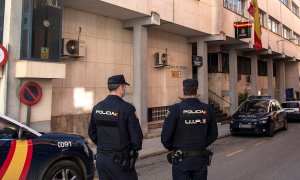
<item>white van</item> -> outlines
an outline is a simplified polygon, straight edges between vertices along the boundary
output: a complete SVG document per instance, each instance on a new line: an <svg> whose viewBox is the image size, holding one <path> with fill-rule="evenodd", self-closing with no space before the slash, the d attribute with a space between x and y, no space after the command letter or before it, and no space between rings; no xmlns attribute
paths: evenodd
<svg viewBox="0 0 300 180"><path fill-rule="evenodd" d="M287 119L290 120L300 120L300 101L288 101L281 103L282 108L285 110Z"/></svg>

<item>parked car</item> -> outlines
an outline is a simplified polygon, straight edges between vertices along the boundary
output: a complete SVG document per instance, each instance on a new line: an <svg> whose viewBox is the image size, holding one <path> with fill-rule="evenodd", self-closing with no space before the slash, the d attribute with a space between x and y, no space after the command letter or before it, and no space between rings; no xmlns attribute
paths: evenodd
<svg viewBox="0 0 300 180"><path fill-rule="evenodd" d="M286 114L288 120L300 120L300 101L286 101L281 104L282 108L285 110Z"/></svg>
<svg viewBox="0 0 300 180"><path fill-rule="evenodd" d="M79 180L86 179L93 179L95 169L93 161L93 153L89 147L86 140L82 136L78 135L61 133L44 133L38 132L15 120L0 114L0 179L28 179L32 180L39 179L37 180L68 179L75 179Z"/></svg>
<svg viewBox="0 0 300 180"><path fill-rule="evenodd" d="M230 122L230 132L234 135L241 133L265 134L269 136L274 136L274 132L277 130L282 129L286 130L288 127L286 116L284 111L277 100L272 98L268 96L251 96L248 100L244 101L239 107L237 111L233 114L232 119Z"/></svg>

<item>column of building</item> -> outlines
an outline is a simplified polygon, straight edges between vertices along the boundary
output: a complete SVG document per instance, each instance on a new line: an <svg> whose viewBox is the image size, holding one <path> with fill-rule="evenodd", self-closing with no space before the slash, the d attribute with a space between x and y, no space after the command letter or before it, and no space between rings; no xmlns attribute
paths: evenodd
<svg viewBox="0 0 300 180"><path fill-rule="evenodd" d="M147 58L148 40L147 25L160 25L160 16L156 13L152 13L150 17L144 17L130 20L123 22L123 28L133 28L133 94L133 103L136 109L136 113L140 121L140 122L144 136L148 134L148 119L147 115L148 111L147 90L148 86L147 85Z"/></svg>
<svg viewBox="0 0 300 180"><path fill-rule="evenodd" d="M268 95L273 97L274 99L274 92L273 77L273 60L270 58L268 58L267 61L267 66L268 82Z"/></svg>
<svg viewBox="0 0 300 180"><path fill-rule="evenodd" d="M257 68L258 70L257 65L257 55L252 55L251 58L251 95L255 96L258 95L257 80L258 72Z"/></svg>
<svg viewBox="0 0 300 180"><path fill-rule="evenodd" d="M8 59L6 71L1 82L1 87L6 90L1 91L1 101L3 107L2 109L3 113L15 119L20 119L20 100L16 94L19 88L20 80L16 78L16 63L20 56L20 48L21 36L19 36L21 33L22 4L22 1L6 1L5 6L4 24L3 35L3 45L7 47L9 52L8 55Z"/></svg>
<svg viewBox="0 0 300 180"><path fill-rule="evenodd" d="M200 96L199 98L202 102L207 103L208 103L208 71L207 52L207 44L203 39L199 38L197 41L197 54L198 56L202 56L203 62L203 66L197 68L197 78L199 82L198 93L199 91Z"/></svg>
<svg viewBox="0 0 300 180"><path fill-rule="evenodd" d="M237 51L234 49L229 49L229 88L230 102L231 104L230 109L230 113L233 114L236 110L238 106L238 100L237 83Z"/></svg>

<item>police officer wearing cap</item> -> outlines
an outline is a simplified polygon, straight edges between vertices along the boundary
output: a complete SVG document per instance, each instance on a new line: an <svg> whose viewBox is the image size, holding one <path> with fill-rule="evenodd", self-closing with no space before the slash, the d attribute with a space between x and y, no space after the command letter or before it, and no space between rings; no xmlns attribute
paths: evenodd
<svg viewBox="0 0 300 180"><path fill-rule="evenodd" d="M137 117L135 113L135 107L122 99L125 95L126 89L126 85L130 86L125 80L124 75L116 75L108 78L108 83L109 95L102 101L95 105L92 111L88 131L89 137L97 147L96 166L98 171L99 179L104 180L134 180L138 179L134 165L137 158L137 153L142 147L143 134Z"/></svg>
<svg viewBox="0 0 300 180"><path fill-rule="evenodd" d="M211 151L207 151L207 147L217 139L218 134L217 123L212 108L207 104L200 102L197 97L198 81L194 79L187 79L183 81L183 86L184 98L181 102L171 106L169 115L165 119L161 136L161 141L165 148L169 150L168 160L172 165L172 172L173 180L207 180L207 166L210 160Z"/></svg>

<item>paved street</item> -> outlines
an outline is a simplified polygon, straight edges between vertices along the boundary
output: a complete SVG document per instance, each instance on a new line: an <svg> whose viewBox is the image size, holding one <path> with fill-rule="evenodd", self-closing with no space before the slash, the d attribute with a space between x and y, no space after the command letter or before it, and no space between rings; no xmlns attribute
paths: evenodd
<svg viewBox="0 0 300 180"><path fill-rule="evenodd" d="M280 131L276 133L274 137L246 136L228 137L217 140L214 145L215 150L215 154L213 158L212 166L209 167L209 180L241 180L239 179L248 180L294 180L299 179L300 175L299 167L300 165L300 122L295 123L289 123L289 127L288 131ZM144 180L151 180L155 179L160 180L166 180L171 179L171 166L167 163L166 154L162 154L162 155L150 157L138 161L137 166L137 170L139 174L139 179Z"/></svg>

